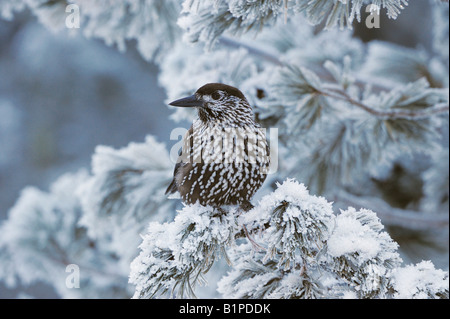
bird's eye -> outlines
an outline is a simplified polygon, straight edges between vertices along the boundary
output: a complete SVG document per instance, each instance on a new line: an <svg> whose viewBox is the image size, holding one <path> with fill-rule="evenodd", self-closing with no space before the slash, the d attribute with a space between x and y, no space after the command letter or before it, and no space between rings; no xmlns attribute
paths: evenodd
<svg viewBox="0 0 450 319"><path fill-rule="evenodd" d="M217 100L218 100L222 97L221 96L219 92L215 92L211 95L212 99Z"/></svg>

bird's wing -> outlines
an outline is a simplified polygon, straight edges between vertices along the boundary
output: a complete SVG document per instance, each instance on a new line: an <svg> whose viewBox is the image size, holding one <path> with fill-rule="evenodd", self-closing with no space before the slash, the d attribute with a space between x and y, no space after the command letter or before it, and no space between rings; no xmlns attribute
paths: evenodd
<svg viewBox="0 0 450 319"><path fill-rule="evenodd" d="M173 194L177 192L178 190L178 188L176 180L176 176L180 168L183 164L181 163L177 163L175 167L174 173L174 177L171 183L165 193L166 195L171 194Z"/></svg>
<svg viewBox="0 0 450 319"><path fill-rule="evenodd" d="M179 156L177 162L175 166L173 175L173 179L171 183L166 191L166 195L175 193L179 191L177 181L177 176L181 169L190 163L186 160L190 158L184 154L191 154L192 150L193 142L193 125L189 130L185 136L183 140L183 148L179 152Z"/></svg>

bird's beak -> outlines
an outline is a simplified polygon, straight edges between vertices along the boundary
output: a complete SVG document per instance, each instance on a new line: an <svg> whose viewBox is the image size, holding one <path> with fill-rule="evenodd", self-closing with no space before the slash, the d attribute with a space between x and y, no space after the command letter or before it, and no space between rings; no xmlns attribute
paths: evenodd
<svg viewBox="0 0 450 319"><path fill-rule="evenodd" d="M192 95L192 96L177 100L169 104L169 105L179 107L201 107L203 106L203 102L200 100L194 95Z"/></svg>

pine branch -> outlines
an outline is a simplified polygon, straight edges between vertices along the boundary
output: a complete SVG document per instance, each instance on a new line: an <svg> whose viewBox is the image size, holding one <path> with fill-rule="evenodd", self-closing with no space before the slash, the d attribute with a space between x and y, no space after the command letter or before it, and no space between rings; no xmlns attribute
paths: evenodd
<svg viewBox="0 0 450 319"><path fill-rule="evenodd" d="M379 118L384 119L394 120L401 119L412 120L416 120L428 118L437 115L444 114L449 112L449 103L441 103L432 107L422 110L413 111L405 110L394 110L388 111L378 110L371 107L349 96L348 93L343 90L338 89L334 88L329 88L326 90L322 90L318 92L318 93L328 97L347 102Z"/></svg>
<svg viewBox="0 0 450 319"><path fill-rule="evenodd" d="M399 226L409 229L420 230L420 231L434 229L444 229L449 227L449 217L446 212L430 214L421 212L402 209L392 207L384 201L378 198L369 196L363 197L356 196L344 191L340 191L334 198L334 201L343 205L353 207L370 209L377 212L380 217L386 225Z"/></svg>
<svg viewBox="0 0 450 319"><path fill-rule="evenodd" d="M130 282L137 287L133 298L155 298L172 296L182 298L188 297L195 298L195 288L197 284L206 282L202 276L209 271L217 259L222 256L228 261L226 250L234 241L236 230L236 224L233 210L227 212L209 207L204 207L200 205L192 205L183 208L172 223L161 224L155 223L150 224L148 232L143 238L143 242L140 247L142 251L131 264Z"/></svg>
<svg viewBox="0 0 450 319"><path fill-rule="evenodd" d="M248 53L257 57L274 65L280 66L284 66L286 64L281 61L279 57L264 50L253 46L248 42L246 42L230 37L222 35L218 40L219 44L229 48L235 49L239 49L241 48L246 49Z"/></svg>
<svg viewBox="0 0 450 319"><path fill-rule="evenodd" d="M226 32L235 35L239 35L254 30L258 33L264 28L278 21L280 16L284 17L285 24L289 12L293 14L303 13L311 24L317 25L325 21L325 29L331 29L339 25L341 29L345 27L350 28L355 17L360 21L360 13L364 4L369 2L365 0L338 1L330 0L300 0L294 1L282 0L231 0L210 2L186 0L183 5L185 15L179 21L180 26L185 29L187 38L192 42L202 41L210 48L215 44L218 38ZM407 0L373 0L372 2L380 11L382 7L387 9L388 18L395 19L408 4Z"/></svg>
<svg viewBox="0 0 450 319"><path fill-rule="evenodd" d="M246 50L249 54L254 56L260 59L276 66L283 67L288 66L288 63L282 60L279 55L275 55L262 49L263 48L258 48L251 44L251 42L245 41L230 37L222 35L219 39L219 44L225 47L236 49L242 48ZM369 85L374 93L378 93L388 91L391 89L384 85L373 79L369 82L363 79L356 75L355 81L355 85L362 89ZM309 68L316 73L319 77L325 81L336 81L333 77L323 66L317 65L308 65L308 69Z"/></svg>
<svg viewBox="0 0 450 319"><path fill-rule="evenodd" d="M449 288L448 284L449 280L449 273L435 268L435 267L430 261L423 261L416 265L411 265L393 270L393 272L391 281L396 290L393 297L399 299L449 299ZM411 287L415 287L412 290Z"/></svg>
<svg viewBox="0 0 450 319"><path fill-rule="evenodd" d="M318 94L349 103L379 118L392 120L401 119L415 120L428 118L437 115L444 114L449 112L449 103L441 103L425 110L417 110L413 111L403 110L393 110L387 111L375 109L353 98L344 90L329 86L331 87L323 90L317 91ZM272 64L282 67L288 65L279 58L279 57L264 50L230 37L220 36L219 43L225 46L233 48L242 48L247 49L248 53ZM385 92L391 90L386 87L356 79L354 84L361 88L370 85L374 92ZM310 68L324 81L329 81L333 80L332 75L322 67L316 67Z"/></svg>
<svg viewBox="0 0 450 319"><path fill-rule="evenodd" d="M62 297L69 298L129 297L127 290L127 267L120 266L122 256L114 255L110 240L96 241L89 237L86 228L79 224L83 213L79 200L74 191L77 187L81 187L87 180L89 176L86 172L82 171L77 174L69 174L62 177L52 185L49 193L45 193L33 188L29 188L24 191L16 204L11 210L10 217L0 228L0 251L4 248L11 259L6 261L6 266L11 263L15 266L2 271L8 277L17 276L22 284L30 284L36 282L43 282L51 285ZM80 269L80 289L71 290L67 288L63 279L66 265L76 264ZM4 260L1 260L0 265L3 269Z"/></svg>
<svg viewBox="0 0 450 319"><path fill-rule="evenodd" d="M328 212L332 205L322 198L310 195L304 186L292 180L288 180L277 188L274 192L264 197L255 208L243 215L240 220L247 223L251 229L262 231L259 240L266 242L270 249L266 252L252 252L252 245L248 243L234 246L229 253L234 269L218 282L218 290L226 298L335 298L350 297L363 299L372 298L401 298L403 294L412 293L417 298L445 298L448 294L448 273L434 268L433 263L425 263L414 266L401 267L402 260L397 252L398 246L384 229L376 213L366 209L357 210L353 208L342 210L338 216ZM404 276L408 271L417 273L416 278L412 279L417 291L408 286L408 280Z"/></svg>

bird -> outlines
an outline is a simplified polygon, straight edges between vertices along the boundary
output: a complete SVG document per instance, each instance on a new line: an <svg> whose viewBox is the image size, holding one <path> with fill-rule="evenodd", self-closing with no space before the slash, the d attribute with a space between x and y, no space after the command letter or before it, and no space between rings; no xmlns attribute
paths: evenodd
<svg viewBox="0 0 450 319"><path fill-rule="evenodd" d="M211 206L217 208L230 205L237 205L245 211L249 211L253 206L250 201L266 180L270 161L270 153L264 129L256 122L252 108L244 94L237 88L221 83L210 83L201 87L191 96L176 100L168 105L178 107L197 108L198 116L184 137L181 150L174 170L173 179L165 194L180 193L183 203L189 205L197 203L203 206Z"/></svg>

